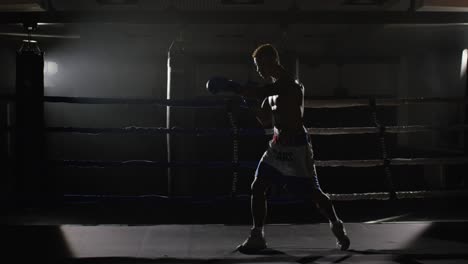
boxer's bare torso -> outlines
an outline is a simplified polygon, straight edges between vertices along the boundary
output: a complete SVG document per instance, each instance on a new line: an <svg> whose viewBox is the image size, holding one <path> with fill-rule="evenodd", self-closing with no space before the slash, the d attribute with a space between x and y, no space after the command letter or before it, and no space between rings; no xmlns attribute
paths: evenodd
<svg viewBox="0 0 468 264"><path fill-rule="evenodd" d="M270 86L266 87L271 89L267 93L267 97L263 99L262 108L270 107L272 115L273 115L272 124L276 129L277 133L281 136L296 135L304 131L302 118L303 118L304 107L303 103L304 93L304 89L302 85L298 83L292 78L288 76L283 76Z"/></svg>
<svg viewBox="0 0 468 264"><path fill-rule="evenodd" d="M303 85L295 81L293 77L284 72L280 77L271 84L265 86L248 89L244 95L248 97L255 98L261 102L261 108L256 111L257 118L265 127L269 127L273 126L278 136L283 137L295 136L300 133L304 133L303 119L304 109L304 89Z"/></svg>

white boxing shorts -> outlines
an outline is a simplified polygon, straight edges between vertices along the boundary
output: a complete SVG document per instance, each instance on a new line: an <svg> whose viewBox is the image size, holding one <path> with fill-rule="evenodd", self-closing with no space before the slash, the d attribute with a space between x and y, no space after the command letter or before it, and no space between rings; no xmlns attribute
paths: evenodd
<svg viewBox="0 0 468 264"><path fill-rule="evenodd" d="M297 134L297 135L285 137L279 136L275 133L272 140L269 142L269 146L263 155L257 167L255 177L269 179L276 183L283 183L288 185L303 184L308 186L304 188L311 188L320 189L315 166L312 146L309 135L305 132Z"/></svg>

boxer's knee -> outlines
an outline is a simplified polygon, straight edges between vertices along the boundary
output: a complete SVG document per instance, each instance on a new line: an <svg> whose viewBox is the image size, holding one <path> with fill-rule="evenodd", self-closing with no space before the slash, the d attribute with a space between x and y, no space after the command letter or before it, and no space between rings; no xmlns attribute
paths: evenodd
<svg viewBox="0 0 468 264"><path fill-rule="evenodd" d="M269 185L268 182L260 178L257 178L257 176L253 182L252 181L251 188L251 192L253 196L265 196L267 190Z"/></svg>

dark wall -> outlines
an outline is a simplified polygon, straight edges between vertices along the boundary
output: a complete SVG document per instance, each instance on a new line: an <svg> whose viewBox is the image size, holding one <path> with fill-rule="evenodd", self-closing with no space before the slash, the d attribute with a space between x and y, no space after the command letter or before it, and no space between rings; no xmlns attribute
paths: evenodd
<svg viewBox="0 0 468 264"><path fill-rule="evenodd" d="M187 56L193 56L195 71L194 78L185 89L199 99L209 97L204 87L206 80L212 75L225 75L242 82L249 80L259 81L250 60L250 53L257 43L271 42L287 50L303 54L299 59L300 78L306 88L306 97L350 97L363 96L400 97L435 96L464 96L464 86L458 75L459 63L464 40L457 37L464 32L452 31L438 33L457 42L432 43L439 37L418 30L396 29L385 31L380 28L372 28L332 38L316 39L293 37L285 43L275 26L269 25L265 31L261 27L231 26L223 31L222 27L194 25L184 32ZM167 54L170 43L179 36L176 26L124 25L82 25L76 30L82 37L76 40L50 39L39 40L39 44L45 52L45 60L57 63L57 75L46 75L46 95L125 98L132 97L166 99L167 71ZM50 159L118 160L166 160L166 135L98 135L51 133L47 139ZM166 170L157 168L113 168L109 169L83 168L57 168L53 170L58 176L63 193L165 194L167 190ZM149 105L84 105L57 103L46 103L47 126L106 127L142 126L147 127L165 127L165 107ZM317 159L344 159L377 158L380 153L373 144L379 140L374 137L356 136L318 136L313 138ZM378 114L385 124L450 124L460 122L464 115L458 107L434 106L417 110L412 106L406 109L385 108ZM376 173L372 168L366 172L356 169L348 170L320 168L321 180L328 190L334 192L356 190L369 191L371 187L385 189L379 177L369 178ZM307 127L364 126L372 125L368 109L307 109L304 119ZM192 169L194 178L185 184L193 187L193 194L226 193L230 191L231 173L230 169ZM232 151L230 137L198 137L186 135L194 142L191 157L199 161L230 161ZM2 93L11 93L14 86L14 51L20 39L0 40L1 81ZM424 135L389 137L388 143L402 146L417 147L424 145L457 147L461 141L452 135ZM190 123L200 127L228 128L230 126L225 110L192 109ZM258 161L266 146L268 137L260 136L251 138L242 138L240 148L241 160ZM333 185L334 181L345 178L347 174L368 175L370 183L364 186L349 177L342 186ZM240 191L247 193L253 174L253 168L241 171ZM261 128L251 114L247 113L239 120L242 127ZM2 102L0 121L5 124L5 106ZM6 150L5 140L2 140L2 154Z"/></svg>

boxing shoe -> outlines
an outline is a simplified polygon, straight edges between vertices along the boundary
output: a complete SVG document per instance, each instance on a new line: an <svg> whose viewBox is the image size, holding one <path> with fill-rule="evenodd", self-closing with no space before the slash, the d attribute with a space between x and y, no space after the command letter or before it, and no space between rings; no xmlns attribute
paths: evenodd
<svg viewBox="0 0 468 264"><path fill-rule="evenodd" d="M335 222L330 222L330 227L332 231L336 238L336 245L338 249L342 250L346 250L349 248L350 244L350 240L348 236L347 235L343 222L339 220Z"/></svg>
<svg viewBox="0 0 468 264"><path fill-rule="evenodd" d="M264 237L264 233L263 230L253 228L251 231L250 236L241 244L237 247L237 250L242 253L253 253L266 249L267 247L266 241Z"/></svg>

